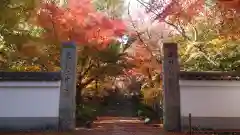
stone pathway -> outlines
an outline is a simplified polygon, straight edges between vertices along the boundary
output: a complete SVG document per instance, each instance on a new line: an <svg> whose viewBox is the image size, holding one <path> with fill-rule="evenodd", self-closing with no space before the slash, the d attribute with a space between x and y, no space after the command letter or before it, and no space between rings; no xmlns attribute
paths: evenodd
<svg viewBox="0 0 240 135"><path fill-rule="evenodd" d="M138 118L126 117L99 117L93 124L93 129L89 129L88 131L81 129L79 130L84 132L84 135L126 135L161 135L161 131L160 124L157 128L153 125L145 125L143 122L143 121L136 119Z"/></svg>
<svg viewBox="0 0 240 135"><path fill-rule="evenodd" d="M93 123L93 127L91 129L81 128L77 128L76 131L70 132L61 133L57 132L41 132L19 133L21 132L15 133L0 133L0 135L180 135L178 134L172 133L174 134L164 133L161 128L160 125L156 126L157 125L144 125L143 121L136 119L138 118L126 117L100 117Z"/></svg>
<svg viewBox="0 0 240 135"><path fill-rule="evenodd" d="M93 123L93 127L91 129L81 128L77 128L76 131L70 132L29 132L1 133L0 131L0 135L189 135L191 134L183 133L174 133L164 132L160 125L145 125L142 121L132 117L100 117ZM194 133L194 135L209 135L209 133L204 133L198 134L200 133ZM219 133L220 134L210 134L213 135L225 135L227 134L223 134ZM236 133L239 134L240 132Z"/></svg>

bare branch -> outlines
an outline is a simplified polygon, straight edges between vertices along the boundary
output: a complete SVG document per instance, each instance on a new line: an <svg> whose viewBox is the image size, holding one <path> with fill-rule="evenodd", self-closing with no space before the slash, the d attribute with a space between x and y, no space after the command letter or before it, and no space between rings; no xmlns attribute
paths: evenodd
<svg viewBox="0 0 240 135"><path fill-rule="evenodd" d="M131 23L133 27L134 28L136 33L137 33L137 36L141 43L142 41L143 44L150 53L152 57L153 55L151 50L141 37L142 34L141 33L137 31L137 27L133 22L132 16L130 14L130 2L129 0L128 7L128 14L131 21Z"/></svg>

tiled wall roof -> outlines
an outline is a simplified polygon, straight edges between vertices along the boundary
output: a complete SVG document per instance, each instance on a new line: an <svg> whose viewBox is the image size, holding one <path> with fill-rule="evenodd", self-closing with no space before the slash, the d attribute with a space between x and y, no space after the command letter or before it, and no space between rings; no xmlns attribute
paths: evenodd
<svg viewBox="0 0 240 135"><path fill-rule="evenodd" d="M180 71L180 79L183 80L240 80L240 73L238 72L217 72L213 71L209 72L194 72L184 71Z"/></svg>
<svg viewBox="0 0 240 135"><path fill-rule="evenodd" d="M61 73L59 72L0 72L0 81L54 81L61 80Z"/></svg>

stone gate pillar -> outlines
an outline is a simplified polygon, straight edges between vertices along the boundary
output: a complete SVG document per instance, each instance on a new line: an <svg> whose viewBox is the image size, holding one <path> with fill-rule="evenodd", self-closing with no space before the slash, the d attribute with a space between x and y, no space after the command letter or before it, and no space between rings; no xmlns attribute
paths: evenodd
<svg viewBox="0 0 240 135"><path fill-rule="evenodd" d="M77 64L77 49L75 44L70 42L66 42L68 43L63 43L61 53L61 72L62 76L61 83L60 95L59 114L59 130L63 131L74 130L75 128L75 115L76 105L75 101L76 89L76 82L77 70L76 72Z"/></svg>
<svg viewBox="0 0 240 135"><path fill-rule="evenodd" d="M181 131L181 125L180 106L180 96L179 77L179 70L180 70L179 66L178 57L178 53L177 44L175 43L164 43L163 46L164 57L163 62L163 88L164 92L163 109L163 120L164 118L163 125L165 130L168 131Z"/></svg>

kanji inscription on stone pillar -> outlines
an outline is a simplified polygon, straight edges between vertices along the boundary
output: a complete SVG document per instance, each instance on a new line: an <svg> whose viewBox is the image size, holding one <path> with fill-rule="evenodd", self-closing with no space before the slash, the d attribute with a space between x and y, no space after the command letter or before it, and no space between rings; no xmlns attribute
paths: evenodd
<svg viewBox="0 0 240 135"><path fill-rule="evenodd" d="M77 56L77 50L75 44L70 42L66 42L68 43L63 43L62 47L61 58L61 70L62 76L60 94L59 114L59 130L66 131L75 129L75 114L76 106L75 102L76 88L76 80Z"/></svg>
<svg viewBox="0 0 240 135"><path fill-rule="evenodd" d="M177 44L175 43L164 43L163 46L164 57L163 62L163 82L164 96L164 100L163 105L164 103L163 112L164 120L163 125L164 123L164 129L168 131L180 131L181 129L181 125L180 106L180 96L179 77L179 73L180 67L179 69L178 55Z"/></svg>

